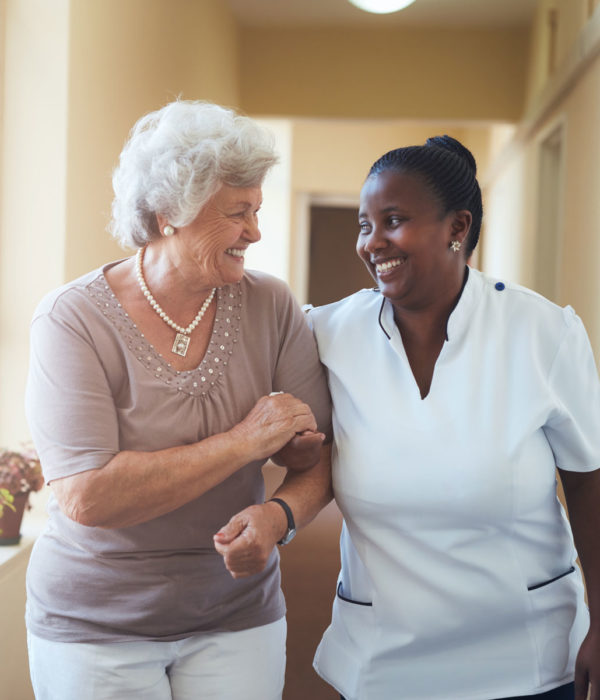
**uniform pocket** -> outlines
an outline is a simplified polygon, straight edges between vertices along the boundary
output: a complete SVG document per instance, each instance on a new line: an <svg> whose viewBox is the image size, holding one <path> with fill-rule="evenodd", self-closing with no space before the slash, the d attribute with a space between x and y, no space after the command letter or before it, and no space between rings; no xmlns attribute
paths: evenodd
<svg viewBox="0 0 600 700"><path fill-rule="evenodd" d="M355 698L360 695L360 689L365 677L365 670L372 655L373 638L376 632L373 606L372 602L355 600L345 593L341 580L337 587L333 608L331 626L326 630L315 656L314 665L316 672L346 698Z"/></svg>
<svg viewBox="0 0 600 700"><path fill-rule="evenodd" d="M342 599L341 600L354 605L372 607L373 603L371 602L367 602L363 601L355 600L345 595L343 590L342 581L339 581L336 593L338 598Z"/></svg>
<svg viewBox="0 0 600 700"><path fill-rule="evenodd" d="M575 567L571 566L568 570L551 579L529 586L528 587L528 591L532 591L546 586L553 583L558 580L575 572Z"/></svg>
<svg viewBox="0 0 600 700"><path fill-rule="evenodd" d="M531 613L528 625L535 641L537 655L539 679L540 686L567 680L573 672L576 653L587 630L589 622L589 616L584 601L582 580L575 567L570 568L553 578L528 587L528 596Z"/></svg>

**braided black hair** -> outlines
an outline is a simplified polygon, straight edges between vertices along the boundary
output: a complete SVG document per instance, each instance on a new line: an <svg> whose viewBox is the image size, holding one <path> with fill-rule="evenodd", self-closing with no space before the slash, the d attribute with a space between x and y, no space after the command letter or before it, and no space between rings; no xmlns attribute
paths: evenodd
<svg viewBox="0 0 600 700"><path fill-rule="evenodd" d="M453 210L469 210L472 215L472 223L466 243L467 255L473 251L477 244L479 237L483 212L481 192L476 176L476 162L470 151L454 138L446 135L429 138L425 145L404 147L392 150L383 155L374 163L369 172L369 177L390 170L410 174L414 173L421 175L441 205L444 215Z"/></svg>

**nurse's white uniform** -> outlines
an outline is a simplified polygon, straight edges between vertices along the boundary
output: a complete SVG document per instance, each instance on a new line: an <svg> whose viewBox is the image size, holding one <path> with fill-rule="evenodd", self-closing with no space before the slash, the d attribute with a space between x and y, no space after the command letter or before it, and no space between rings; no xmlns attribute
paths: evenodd
<svg viewBox="0 0 600 700"><path fill-rule="evenodd" d="M600 390L592 352L583 325L571 308L561 308L525 288L497 283L472 268L462 295L449 320L446 340L437 361L429 394L422 400L407 359L390 303L374 290L363 290L343 300L309 312L322 361L327 368L334 407L333 481L336 499L345 518L341 540L342 566L330 624L316 653L314 668L348 700L482 700L543 692L572 680L576 654L588 628L589 618L570 528L556 494L555 468L584 472L600 467Z"/></svg>

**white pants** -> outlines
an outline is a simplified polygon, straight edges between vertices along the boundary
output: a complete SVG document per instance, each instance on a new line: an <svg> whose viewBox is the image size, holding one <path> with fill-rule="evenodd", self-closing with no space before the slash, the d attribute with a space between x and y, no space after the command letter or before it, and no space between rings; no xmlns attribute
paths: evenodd
<svg viewBox="0 0 600 700"><path fill-rule="evenodd" d="M69 643L50 641L28 634L28 642L31 677L36 700L281 700L285 670L286 622L283 618L271 624L237 632L208 633L173 642Z"/></svg>

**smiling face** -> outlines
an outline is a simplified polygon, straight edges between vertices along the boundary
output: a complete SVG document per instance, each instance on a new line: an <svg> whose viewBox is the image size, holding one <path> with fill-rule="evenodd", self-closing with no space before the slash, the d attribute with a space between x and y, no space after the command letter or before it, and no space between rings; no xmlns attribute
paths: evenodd
<svg viewBox="0 0 600 700"><path fill-rule="evenodd" d="M450 212L444 216L439 203L421 177L402 172L387 170L368 178L361 191L359 216L359 233L356 246L358 254L375 280L381 292L399 309L415 310L424 308L455 292L456 286L461 284L465 262L463 253L455 253L450 246L453 240L463 241L467 234L471 220L469 212Z"/></svg>
<svg viewBox="0 0 600 700"><path fill-rule="evenodd" d="M259 240L258 214L262 201L262 192L260 187L240 188L223 185L211 198L192 222L186 226L178 228L176 234L169 239L169 243L175 245L180 258L179 265L192 270L192 274L200 280L204 286L217 287L241 281L244 271L244 255L249 245Z"/></svg>

